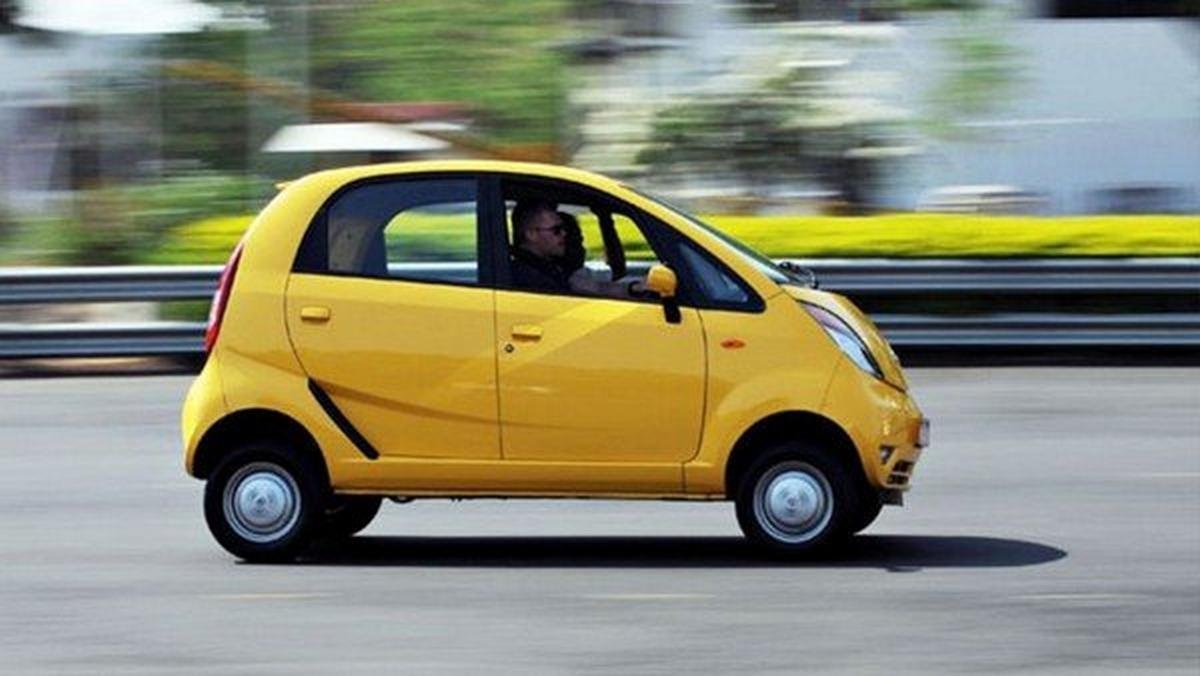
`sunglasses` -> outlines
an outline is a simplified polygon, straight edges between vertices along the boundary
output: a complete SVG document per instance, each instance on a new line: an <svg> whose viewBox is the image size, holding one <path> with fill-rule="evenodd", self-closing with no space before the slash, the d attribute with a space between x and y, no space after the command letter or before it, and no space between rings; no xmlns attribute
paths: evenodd
<svg viewBox="0 0 1200 676"><path fill-rule="evenodd" d="M566 231L565 226L559 224L557 225L540 228L534 228L535 230L542 231L547 231L551 232L556 235L564 235Z"/></svg>

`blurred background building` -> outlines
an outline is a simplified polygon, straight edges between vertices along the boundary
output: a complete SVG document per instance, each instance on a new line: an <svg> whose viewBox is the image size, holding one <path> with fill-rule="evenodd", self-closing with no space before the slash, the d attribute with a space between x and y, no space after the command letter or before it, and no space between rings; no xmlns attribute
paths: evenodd
<svg viewBox="0 0 1200 676"><path fill-rule="evenodd" d="M40 224L11 250L66 247L109 263L135 260L170 228L193 220L254 211L275 182L330 165L415 158L477 156L562 162L624 177L705 210L767 213L867 213L886 209L1050 213L1200 212L1200 4L1194 0L1013 2L981 0L885 0L709 2L674 0L532 0L528 2L332 0L109 0L0 0L0 239L19 222Z"/></svg>

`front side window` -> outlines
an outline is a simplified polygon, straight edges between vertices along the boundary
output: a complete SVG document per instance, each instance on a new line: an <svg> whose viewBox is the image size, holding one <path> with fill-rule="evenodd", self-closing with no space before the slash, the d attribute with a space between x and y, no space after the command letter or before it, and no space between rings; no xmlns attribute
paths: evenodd
<svg viewBox="0 0 1200 676"><path fill-rule="evenodd" d="M703 300L697 300L706 305L724 306L728 305L735 306L745 305L751 302L750 294L735 278L702 253L691 243L680 241L679 246L680 257L687 267L689 273Z"/></svg>
<svg viewBox="0 0 1200 676"><path fill-rule="evenodd" d="M478 284L478 184L474 178L429 178L374 181L351 187L334 198L314 225L305 242L297 267L304 271L440 282Z"/></svg>
<svg viewBox="0 0 1200 676"><path fill-rule="evenodd" d="M658 299L644 287L646 270L660 259L638 221L614 200L588 189L563 182L534 179L507 178L501 183L509 258L509 288L517 290L654 303Z"/></svg>

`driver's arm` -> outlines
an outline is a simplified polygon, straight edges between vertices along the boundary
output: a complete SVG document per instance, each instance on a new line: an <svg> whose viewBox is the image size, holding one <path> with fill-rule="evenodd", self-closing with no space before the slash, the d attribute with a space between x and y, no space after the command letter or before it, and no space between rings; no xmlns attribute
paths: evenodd
<svg viewBox="0 0 1200 676"><path fill-rule="evenodd" d="M628 299L637 297L644 292L644 279L639 277L630 277L624 278L620 281L611 281L595 279L586 267L582 267L570 276L568 282L573 292L589 295Z"/></svg>

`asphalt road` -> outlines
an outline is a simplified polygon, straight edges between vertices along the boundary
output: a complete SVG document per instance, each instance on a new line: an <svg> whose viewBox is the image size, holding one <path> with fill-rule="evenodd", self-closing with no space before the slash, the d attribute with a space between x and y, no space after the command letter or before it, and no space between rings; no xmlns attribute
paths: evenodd
<svg viewBox="0 0 1200 676"><path fill-rule="evenodd" d="M1030 671L1072 673L1149 671L1197 674L1200 664L1200 369L918 369L911 373L918 399L934 421L933 444L922 459L906 508L890 508L846 553L830 559L789 564L759 558L742 543L730 504L581 501L436 501L387 506L374 524L349 546L299 565L267 566L237 564L210 539L201 516L201 484L183 475L176 420L187 377L0 379L0 673L196 674L507 672L621 673Z"/></svg>

